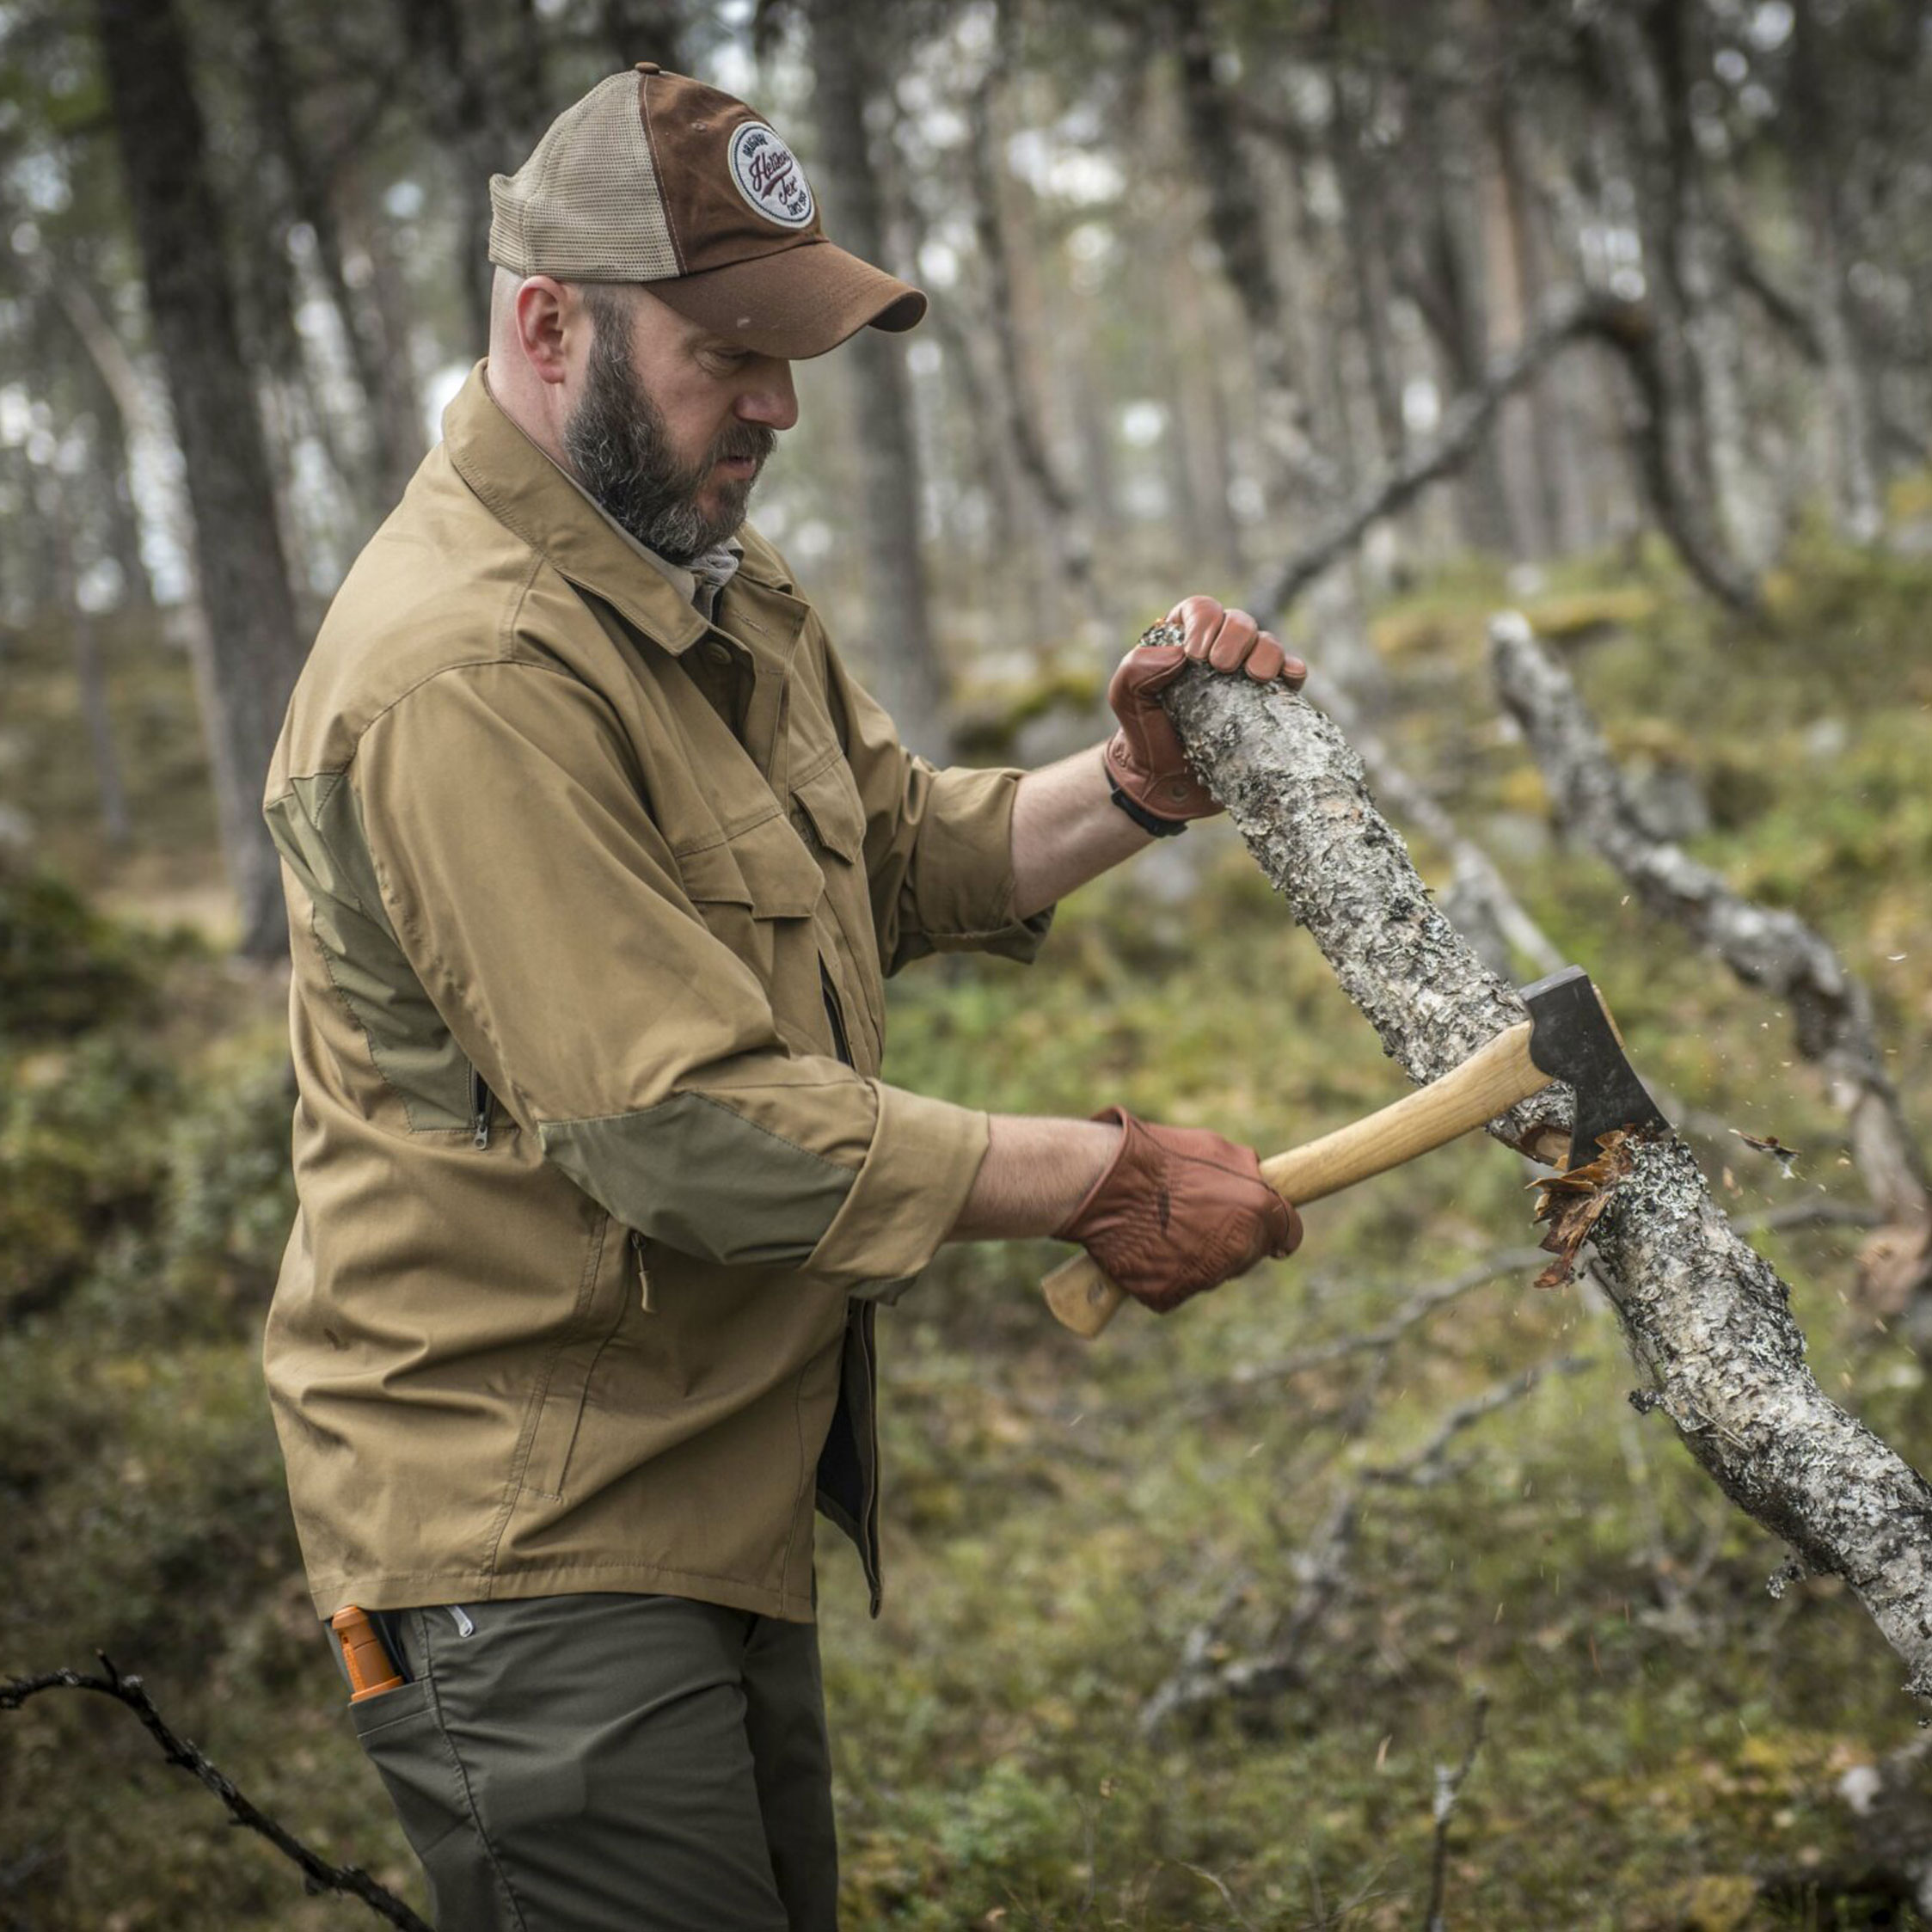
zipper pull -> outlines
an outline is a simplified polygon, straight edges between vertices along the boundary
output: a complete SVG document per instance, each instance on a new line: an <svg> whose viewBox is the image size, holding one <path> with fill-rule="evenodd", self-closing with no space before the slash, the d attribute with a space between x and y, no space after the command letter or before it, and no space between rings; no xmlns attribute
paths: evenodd
<svg viewBox="0 0 1932 1932"><path fill-rule="evenodd" d="M645 1264L645 1252L646 1238L636 1229L629 1231L629 1240L638 1282L641 1309L645 1312L652 1312L649 1275Z"/></svg>
<svg viewBox="0 0 1932 1932"><path fill-rule="evenodd" d="M470 1089L474 1146L480 1151L487 1149L489 1142L491 1095L481 1073L472 1066L470 1076Z"/></svg>

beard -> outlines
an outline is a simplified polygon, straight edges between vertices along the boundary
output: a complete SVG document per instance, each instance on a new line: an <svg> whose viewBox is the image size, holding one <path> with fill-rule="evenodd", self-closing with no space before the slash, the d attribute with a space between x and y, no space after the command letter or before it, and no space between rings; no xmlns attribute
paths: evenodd
<svg viewBox="0 0 1932 1932"><path fill-rule="evenodd" d="M686 566L733 536L744 524L756 476L712 482L715 464L738 457L762 464L776 445L776 432L767 426L733 422L696 463L683 463L673 449L667 421L632 373L629 314L599 289L588 303L595 326L583 397L564 426L563 446L580 481L607 514L647 549L678 566ZM708 512L700 499L709 486L717 507Z"/></svg>

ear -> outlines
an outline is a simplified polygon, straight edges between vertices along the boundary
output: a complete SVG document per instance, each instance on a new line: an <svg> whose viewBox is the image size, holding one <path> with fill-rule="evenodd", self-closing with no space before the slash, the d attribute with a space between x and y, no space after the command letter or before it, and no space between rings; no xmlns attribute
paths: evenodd
<svg viewBox="0 0 1932 1932"><path fill-rule="evenodd" d="M513 315L515 335L527 363L541 382L561 385L569 374L568 340L586 323L576 291L550 276L538 275L525 279L515 292Z"/></svg>

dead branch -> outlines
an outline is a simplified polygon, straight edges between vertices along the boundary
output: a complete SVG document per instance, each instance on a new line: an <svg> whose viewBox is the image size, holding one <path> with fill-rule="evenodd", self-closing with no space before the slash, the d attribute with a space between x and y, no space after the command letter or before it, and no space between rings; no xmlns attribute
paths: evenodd
<svg viewBox="0 0 1932 1932"><path fill-rule="evenodd" d="M1683 926L1746 983L1790 1003L1798 1052L1825 1070L1847 1120L1855 1164L1888 1224L1868 1248L1867 1279L1882 1304L1898 1307L1932 1289L1932 1195L1926 1160L1885 1067L1868 992L1824 938L1793 913L1754 904L1733 891L1715 871L1645 831L1628 787L1567 669L1539 644L1525 618L1506 611L1490 625L1492 662L1500 697L1524 733L1566 833L1595 848L1633 887L1648 911Z"/></svg>
<svg viewBox="0 0 1932 1932"><path fill-rule="evenodd" d="M1543 1248L1512 1248L1500 1250L1460 1273L1414 1290L1392 1314L1374 1327L1332 1337L1268 1363L1242 1363L1186 1404L1182 1412L1193 1420L1228 1414L1253 1396L1271 1394L1295 1377L1359 1354L1386 1351L1412 1328L1468 1293L1508 1275L1544 1267L1548 1255ZM1734 1218L1733 1224L1739 1232L1782 1231L1810 1225L1838 1224L1872 1229L1881 1218L1875 1211L1825 1199L1809 1199Z"/></svg>
<svg viewBox="0 0 1932 1932"><path fill-rule="evenodd" d="M1248 1588L1245 1576L1225 1591L1214 1612L1185 1641L1176 1667L1144 1704L1138 1721L1144 1735L1154 1735L1175 1717L1224 1701L1246 1704L1262 1702L1303 1681L1307 1640L1347 1583L1347 1564L1358 1536L1363 1498L1371 1487L1432 1487L1454 1474L1446 1463L1446 1450L1465 1431L1530 1394L1547 1376L1576 1374L1592 1365L1587 1358L1569 1357L1538 1365L1500 1381L1446 1414L1426 1442L1396 1462L1365 1466L1340 1486L1322 1521L1293 1561L1299 1585L1294 1603L1279 1620L1268 1647L1260 1653L1223 1661L1216 1659L1221 1636Z"/></svg>
<svg viewBox="0 0 1932 1932"><path fill-rule="evenodd" d="M1479 1695L1475 1703L1470 1739L1461 1763L1452 1769L1446 1765L1436 1765L1433 1809L1435 1829L1431 1894L1425 1918L1426 1932L1447 1932L1444 1908L1446 1888L1449 1827L1459 1797L1483 1740L1488 1699Z"/></svg>
<svg viewBox="0 0 1932 1932"><path fill-rule="evenodd" d="M1593 1365L1592 1358L1568 1356L1538 1365L1500 1381L1447 1412L1425 1443L1398 1463L1368 1468L1363 1473L1364 1481L1387 1486L1436 1487L1457 1472L1446 1463L1446 1451L1456 1438L1475 1425L1528 1395L1548 1377L1577 1374Z"/></svg>
<svg viewBox="0 0 1932 1932"><path fill-rule="evenodd" d="M1741 1509L1792 1548L1808 1569L1841 1575L1909 1667L1908 1690L1932 1700L1932 1488L1891 1449L1828 1400L1812 1377L1786 1285L1731 1228L1684 1143L1669 1136L1629 1143L1629 1164L1595 1220L1593 1236L1628 1346L1690 1453ZM1392 1055L1418 1083L1436 1077L1523 1016L1520 1004L1432 905L1400 839L1368 799L1360 764L1333 724L1299 696L1190 668L1163 698L1196 767ZM1489 1127L1499 1138L1547 1158L1568 1107L1547 1090Z"/></svg>
<svg viewBox="0 0 1932 1932"><path fill-rule="evenodd" d="M1289 1380L1359 1353L1388 1350L1405 1334L1444 1306L1502 1277L1543 1267L1547 1258L1541 1248L1512 1248L1501 1250L1464 1271L1414 1291L1394 1313L1373 1327L1316 1343L1273 1362L1241 1364L1188 1405L1187 1413L1194 1417L1225 1412L1252 1394L1272 1392Z"/></svg>
<svg viewBox="0 0 1932 1932"><path fill-rule="evenodd" d="M1520 345L1492 360L1481 383L1449 404L1434 439L1412 452L1301 548L1251 595L1249 608L1264 624L1274 623L1316 577L1352 552L1371 528L1402 511L1426 487L1460 469L1473 456L1497 410L1561 350L1578 339L1602 335L1616 314L1627 307L1608 297L1571 296L1556 304Z"/></svg>
<svg viewBox="0 0 1932 1932"><path fill-rule="evenodd" d="M332 1866L248 1800L195 1745L175 1733L162 1718L138 1676L124 1674L101 1653L102 1675L87 1675L66 1669L0 1682L0 1711L18 1711L30 1698L52 1690L83 1690L109 1696L131 1709L159 1745L167 1763L190 1774L222 1801L234 1823L258 1833L300 1868L309 1893L328 1892L357 1898L378 1917L408 1932L434 1932L410 1908L359 1868Z"/></svg>

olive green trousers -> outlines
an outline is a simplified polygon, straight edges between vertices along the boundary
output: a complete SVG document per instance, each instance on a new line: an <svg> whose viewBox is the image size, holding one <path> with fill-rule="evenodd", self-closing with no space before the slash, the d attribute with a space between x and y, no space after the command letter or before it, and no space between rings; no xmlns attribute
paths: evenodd
<svg viewBox="0 0 1932 1932"><path fill-rule="evenodd" d="M838 1874L816 1629L683 1598L598 1593L387 1612L379 1622L409 1682L349 1709L363 1747L379 1771L429 1881L432 1917L442 1932L835 1932Z"/></svg>

